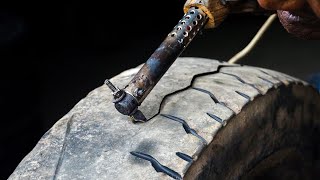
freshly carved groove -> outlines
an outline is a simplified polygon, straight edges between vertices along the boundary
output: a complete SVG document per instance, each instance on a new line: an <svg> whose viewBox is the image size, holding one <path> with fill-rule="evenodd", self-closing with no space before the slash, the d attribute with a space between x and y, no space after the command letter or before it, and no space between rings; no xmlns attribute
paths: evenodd
<svg viewBox="0 0 320 180"><path fill-rule="evenodd" d="M259 76L258 78L272 85L274 85L274 83L269 80Z"/></svg>
<svg viewBox="0 0 320 180"><path fill-rule="evenodd" d="M209 91L204 89L193 87L191 88L194 89L204 93L208 94L211 98L216 104L220 104L220 105L225 107L230 110L234 115L235 113L236 112L229 107L223 102L221 102Z"/></svg>
<svg viewBox="0 0 320 180"><path fill-rule="evenodd" d="M248 85L257 90L259 94L263 94L261 90L259 89L253 84L245 82L243 79L236 75L228 73L222 72L220 72L226 75L228 75L234 77L242 83Z"/></svg>
<svg viewBox="0 0 320 180"><path fill-rule="evenodd" d="M188 162L192 162L193 160L193 158L186 154L180 152L176 152L176 155L182 159Z"/></svg>
<svg viewBox="0 0 320 180"><path fill-rule="evenodd" d="M278 81L282 83L280 84L285 84L283 81L276 77L268 73L267 72L260 69L258 69L259 71L265 74Z"/></svg>
<svg viewBox="0 0 320 180"><path fill-rule="evenodd" d="M197 90L204 93L208 94L211 98L216 104L221 102L218 100L217 99L212 93L206 90L199 88L193 87L193 89Z"/></svg>
<svg viewBox="0 0 320 180"><path fill-rule="evenodd" d="M237 76L233 74L222 72L220 73L231 76L235 78L239 81L244 84L247 84L244 80Z"/></svg>
<svg viewBox="0 0 320 180"><path fill-rule="evenodd" d="M170 115L164 114L159 114L162 116L175 121L181 123L186 133L191 134L195 136L200 139L203 143L203 144L207 145L208 144L206 140L202 137L200 135L199 136L197 132L188 125L186 121L180 118Z"/></svg>
<svg viewBox="0 0 320 180"><path fill-rule="evenodd" d="M182 176L173 170L165 166L160 163L154 158L151 156L147 154L146 154L139 152L133 151L129 153L139 158L149 161L154 168L157 172L161 172L166 174L171 177L175 179L181 180L182 178Z"/></svg>
<svg viewBox="0 0 320 180"><path fill-rule="evenodd" d="M251 100L250 96L247 95L241 92L237 91L235 91L236 93L245 98L249 100L250 102Z"/></svg>
<svg viewBox="0 0 320 180"><path fill-rule="evenodd" d="M209 113L207 113L207 115L215 120L220 123L224 126L226 125L226 121L224 121L220 118L213 114Z"/></svg>

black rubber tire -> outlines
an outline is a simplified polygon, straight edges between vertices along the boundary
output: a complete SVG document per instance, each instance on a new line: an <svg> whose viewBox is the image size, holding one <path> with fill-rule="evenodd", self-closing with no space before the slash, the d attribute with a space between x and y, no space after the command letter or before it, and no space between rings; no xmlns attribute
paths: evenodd
<svg viewBox="0 0 320 180"><path fill-rule="evenodd" d="M50 129L40 140L36 146L20 163L8 179L172 179L292 179L313 179L320 178L320 130L320 95L314 88L302 81L279 72L256 67L233 65L217 61L199 58L178 58L141 106L141 110L150 120L145 123L134 124L126 117L118 113L111 102L112 96L106 86L102 86L92 91ZM124 86L140 68L136 68L122 73L110 80L117 85Z"/></svg>

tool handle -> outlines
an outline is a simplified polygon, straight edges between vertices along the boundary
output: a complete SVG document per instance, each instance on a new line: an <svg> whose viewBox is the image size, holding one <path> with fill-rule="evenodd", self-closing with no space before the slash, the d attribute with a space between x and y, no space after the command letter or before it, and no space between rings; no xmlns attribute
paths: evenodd
<svg viewBox="0 0 320 180"><path fill-rule="evenodd" d="M206 13L209 19L207 24L206 24L205 28L214 28L221 24L227 17L229 14L244 13L260 13L258 14L264 13L270 16L273 12L266 10L259 6L259 3L255 0L187 0L185 4L184 5L184 12L187 12L191 7L195 7L199 8L204 12Z"/></svg>
<svg viewBox="0 0 320 180"><path fill-rule="evenodd" d="M230 11L228 4L226 2L225 4L223 0L187 0L185 4L184 5L184 9L183 9L185 13L189 11L190 8L195 7L199 8L200 9L205 13L206 13L208 17L208 21L205 27L208 28L213 28L217 26L222 22L223 22L225 18L226 18Z"/></svg>

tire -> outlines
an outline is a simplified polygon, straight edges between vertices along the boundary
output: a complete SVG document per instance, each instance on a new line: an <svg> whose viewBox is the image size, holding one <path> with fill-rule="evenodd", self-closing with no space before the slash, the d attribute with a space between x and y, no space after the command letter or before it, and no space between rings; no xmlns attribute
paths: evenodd
<svg viewBox="0 0 320 180"><path fill-rule="evenodd" d="M261 179L312 179L319 178L320 163L319 159L320 151L320 98L319 94L313 87L302 81L285 74L266 69L247 66L234 65L209 59L197 58L178 58L139 108L150 120L145 123L132 123L129 118L118 113L113 106L111 92L104 84L91 92L74 107L71 111L62 118L42 137L34 148L20 163L8 179L146 179ZM122 87L129 82L139 67L125 71L111 79L113 83Z"/></svg>

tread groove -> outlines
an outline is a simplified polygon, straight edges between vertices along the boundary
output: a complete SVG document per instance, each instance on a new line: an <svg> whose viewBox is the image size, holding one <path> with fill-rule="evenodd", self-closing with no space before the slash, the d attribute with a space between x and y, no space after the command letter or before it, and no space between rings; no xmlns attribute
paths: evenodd
<svg viewBox="0 0 320 180"><path fill-rule="evenodd" d="M248 100L251 101L250 95L249 97L247 94L237 91L235 91L236 93Z"/></svg>
<svg viewBox="0 0 320 180"><path fill-rule="evenodd" d="M274 86L276 84L274 83L269 80L262 77L258 76L258 78Z"/></svg>
<svg viewBox="0 0 320 180"><path fill-rule="evenodd" d="M149 161L153 167L157 172L161 172L164 173L169 176L175 179L182 180L182 176L175 171L165 166L158 162L155 158L150 155L139 152L133 151L129 153L139 158Z"/></svg>
<svg viewBox="0 0 320 180"><path fill-rule="evenodd" d="M208 94L211 98L216 104L219 104L221 102L209 91L204 89L193 87L191 88L201 92Z"/></svg>
<svg viewBox="0 0 320 180"><path fill-rule="evenodd" d="M206 140L202 137L193 129L188 125L186 121L180 118L170 115L164 114L159 114L162 116L174 121L181 123L184 129L187 134L191 134L195 136L200 140L201 140L203 144L207 145L208 144Z"/></svg>
<svg viewBox="0 0 320 180"><path fill-rule="evenodd" d="M226 125L226 121L223 120L217 116L211 113L207 112L206 114L210 117L218 122L224 126Z"/></svg>
<svg viewBox="0 0 320 180"><path fill-rule="evenodd" d="M235 111L228 107L224 102L220 102L210 91L200 88L194 87L191 88L194 89L204 93L208 94L211 98L216 104L220 104L220 105L225 107L231 111L232 111L233 114L235 114Z"/></svg>
<svg viewBox="0 0 320 180"><path fill-rule="evenodd" d="M58 174L60 170L62 163L63 162L66 148L67 140L69 133L70 135L71 126L73 122L74 113L70 118L67 123L65 136L64 137L63 144L61 150L61 151L57 164L55 168L55 171L52 179L55 180L56 180Z"/></svg>
<svg viewBox="0 0 320 180"><path fill-rule="evenodd" d="M235 78L241 82L242 83L248 85L257 90L259 94L263 94L261 90L259 89L253 84L245 82L243 79L238 76L234 74L222 72L220 73L231 76Z"/></svg>
<svg viewBox="0 0 320 180"><path fill-rule="evenodd" d="M181 152L176 152L176 155L182 159L188 162L192 162L193 160L193 158L186 154Z"/></svg>
<svg viewBox="0 0 320 180"><path fill-rule="evenodd" d="M282 84L285 84L282 80L264 71L260 69L258 69L259 71L265 74L278 81Z"/></svg>

